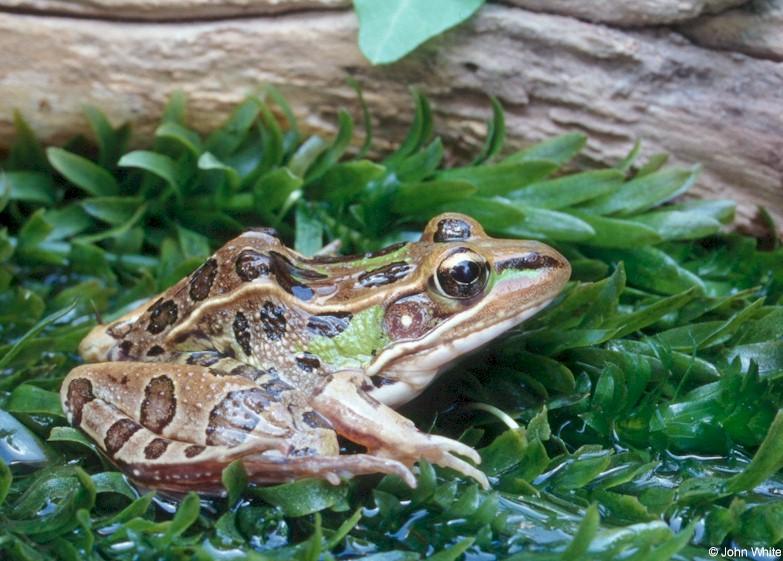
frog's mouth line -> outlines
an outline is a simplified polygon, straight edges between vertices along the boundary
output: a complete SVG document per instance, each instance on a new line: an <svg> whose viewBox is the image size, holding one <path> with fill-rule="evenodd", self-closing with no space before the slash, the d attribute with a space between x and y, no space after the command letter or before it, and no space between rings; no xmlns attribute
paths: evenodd
<svg viewBox="0 0 783 561"><path fill-rule="evenodd" d="M475 350L534 315L547 306L555 298L555 294L524 308L517 313L490 324L461 338L448 341L444 335L461 324L469 321L477 314L481 313L483 306L478 307L472 314L447 321L421 339L401 342L381 353L367 369L368 376L381 375L404 383L382 386L372 392L373 397L392 407L400 405L414 398L430 384L435 377L458 359Z"/></svg>

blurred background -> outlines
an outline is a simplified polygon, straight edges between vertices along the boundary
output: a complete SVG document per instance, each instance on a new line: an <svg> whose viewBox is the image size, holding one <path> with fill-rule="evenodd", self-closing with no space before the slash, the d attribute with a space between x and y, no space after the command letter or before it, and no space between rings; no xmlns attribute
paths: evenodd
<svg viewBox="0 0 783 561"><path fill-rule="evenodd" d="M641 138L643 156L671 153L675 162L703 164L703 173L692 194L738 200L739 223L749 225L761 204L781 223L783 210L783 0L669 0L638 2L607 0L584 3L571 0L512 0L484 5L467 23L436 37L399 62L373 67L357 46L358 19L346 0L229 0L219 3L206 0L0 0L0 155L14 138L13 110L18 108L44 143L56 143L89 130L82 108L88 103L105 111L113 124L132 122L135 146L151 136L166 100L174 90L183 90L189 98L189 125L202 132L214 128L244 96L272 83L282 91L309 132L335 133L337 109L344 106L356 116L362 111L347 77L360 81L380 139L391 144L400 141L411 118L410 86L416 86L432 100L438 131L456 158L481 144L490 107L486 96L495 95L505 108L509 147L518 147L568 131L587 132L590 140L577 165L616 163Z"/></svg>

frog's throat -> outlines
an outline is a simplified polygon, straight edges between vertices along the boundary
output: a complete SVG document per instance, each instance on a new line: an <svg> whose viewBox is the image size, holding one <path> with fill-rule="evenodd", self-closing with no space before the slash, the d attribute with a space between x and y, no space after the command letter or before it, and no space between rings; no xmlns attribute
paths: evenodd
<svg viewBox="0 0 783 561"><path fill-rule="evenodd" d="M395 406L406 402L415 397L429 385L435 377L462 356L475 350L522 322L536 314L550 303L556 296L551 296L526 307L515 314L460 338L448 341L446 334L463 322L469 322L478 310L468 316L455 317L445 322L421 339L397 343L379 354L366 371L369 376L380 374L387 378L404 382L406 384L392 384L373 390L373 396L388 405Z"/></svg>

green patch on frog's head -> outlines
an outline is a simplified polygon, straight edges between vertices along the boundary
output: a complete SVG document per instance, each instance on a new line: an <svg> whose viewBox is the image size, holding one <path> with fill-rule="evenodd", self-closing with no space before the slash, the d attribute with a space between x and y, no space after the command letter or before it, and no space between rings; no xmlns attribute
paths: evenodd
<svg viewBox="0 0 783 561"><path fill-rule="evenodd" d="M377 357L372 367L376 371L393 372L395 378L403 378L410 372L437 373L459 356L475 349L531 316L549 303L560 291L570 277L570 266L566 259L551 247L537 241L495 239L486 235L480 225L469 217L457 213L437 216L429 224L422 237L420 244L428 246L426 262L421 264L422 288L418 293L402 294L385 307L384 329L390 343Z"/></svg>

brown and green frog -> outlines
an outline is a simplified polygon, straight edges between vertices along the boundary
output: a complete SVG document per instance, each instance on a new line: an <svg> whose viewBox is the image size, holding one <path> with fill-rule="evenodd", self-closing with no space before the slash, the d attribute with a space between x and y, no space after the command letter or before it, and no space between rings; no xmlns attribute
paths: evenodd
<svg viewBox="0 0 783 561"><path fill-rule="evenodd" d="M474 219L460 214L444 214L431 219L418 242L394 245L375 253L358 256L326 256L307 258L286 247L271 229L251 230L228 242L188 277L113 323L96 326L79 347L86 364L73 369L62 383L61 400L70 422L87 433L120 469L141 486L176 492L221 493L221 470L240 459L252 483L276 483L307 477L323 478L333 483L359 474L384 473L397 475L413 487L417 483L410 468L420 459L458 471L488 487L487 477L476 466L481 460L475 449L451 439L422 432L394 409L419 395L452 361L484 344L538 312L558 294L570 276L570 265L561 254L541 242L490 238ZM338 435L366 449L364 453L342 453Z"/></svg>

